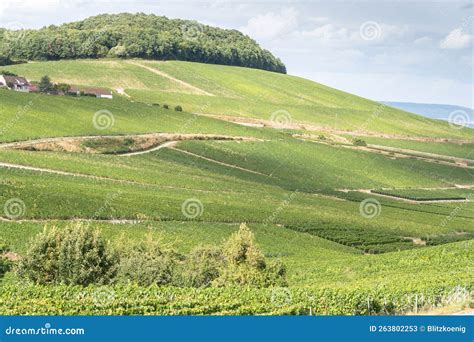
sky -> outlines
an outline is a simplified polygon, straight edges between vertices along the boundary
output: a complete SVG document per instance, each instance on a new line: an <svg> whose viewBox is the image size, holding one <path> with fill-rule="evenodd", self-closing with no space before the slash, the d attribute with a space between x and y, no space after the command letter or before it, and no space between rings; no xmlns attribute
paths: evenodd
<svg viewBox="0 0 474 342"><path fill-rule="evenodd" d="M33 28L79 20L102 13L140 12L164 15L170 18L192 19L208 25L240 30L255 39L259 44L273 53L285 63L289 74L300 76L374 100L448 104L474 107L474 70L473 66L474 36L474 4L472 0L457 1L355 0L350 1L326 0L243 1L221 0L208 1L200 0L177 1L149 0L0 0L0 26L14 29L23 28Z"/></svg>

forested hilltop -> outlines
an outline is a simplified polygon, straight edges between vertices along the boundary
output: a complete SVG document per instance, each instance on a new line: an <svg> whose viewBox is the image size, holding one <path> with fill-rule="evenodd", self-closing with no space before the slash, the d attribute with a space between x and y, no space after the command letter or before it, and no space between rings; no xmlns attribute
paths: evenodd
<svg viewBox="0 0 474 342"><path fill-rule="evenodd" d="M141 58L165 60L178 60L248 67L278 72L286 73L285 65L268 51L262 48L251 38L236 30L227 30L200 24L194 21L175 19L155 15L122 13L114 15L104 14L76 22L56 26L52 25L38 30L9 31L0 28L0 54L14 60L48 60L113 57L126 58Z"/></svg>

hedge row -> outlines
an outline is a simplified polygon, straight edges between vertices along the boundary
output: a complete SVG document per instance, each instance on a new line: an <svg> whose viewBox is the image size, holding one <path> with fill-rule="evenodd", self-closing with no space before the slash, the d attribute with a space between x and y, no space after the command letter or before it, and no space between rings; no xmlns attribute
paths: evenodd
<svg viewBox="0 0 474 342"><path fill-rule="evenodd" d="M28 285L20 286L12 284L0 288L0 315L217 315L340 315L397 314L441 306L455 302L472 300L472 284L466 287L444 286L435 285L401 290L394 288L313 289L295 288L267 288L261 289L241 287L210 288L142 287L129 285L96 287L60 286L46 286Z"/></svg>

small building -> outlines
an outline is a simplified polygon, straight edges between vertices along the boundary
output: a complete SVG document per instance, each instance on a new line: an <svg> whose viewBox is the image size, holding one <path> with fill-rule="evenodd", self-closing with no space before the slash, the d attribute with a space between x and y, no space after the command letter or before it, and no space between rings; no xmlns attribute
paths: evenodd
<svg viewBox="0 0 474 342"><path fill-rule="evenodd" d="M68 92L70 94L78 96L84 95L85 96L94 96L98 98L102 98L113 99L113 95L111 91L103 88L95 88L87 87L85 88L71 87Z"/></svg>
<svg viewBox="0 0 474 342"><path fill-rule="evenodd" d="M30 92L30 88L31 86L29 82L23 77L16 76L0 75L0 87L6 87L13 90L17 91L26 92Z"/></svg>

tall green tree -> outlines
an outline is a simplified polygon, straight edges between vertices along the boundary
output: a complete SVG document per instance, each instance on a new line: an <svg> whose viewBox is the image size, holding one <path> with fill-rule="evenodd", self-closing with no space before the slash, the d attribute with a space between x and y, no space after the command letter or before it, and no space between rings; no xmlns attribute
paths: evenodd
<svg viewBox="0 0 474 342"><path fill-rule="evenodd" d="M54 90L54 86L51 81L49 77L49 76L46 75L41 78L41 79L38 87L40 92L45 93L49 93L53 91Z"/></svg>

